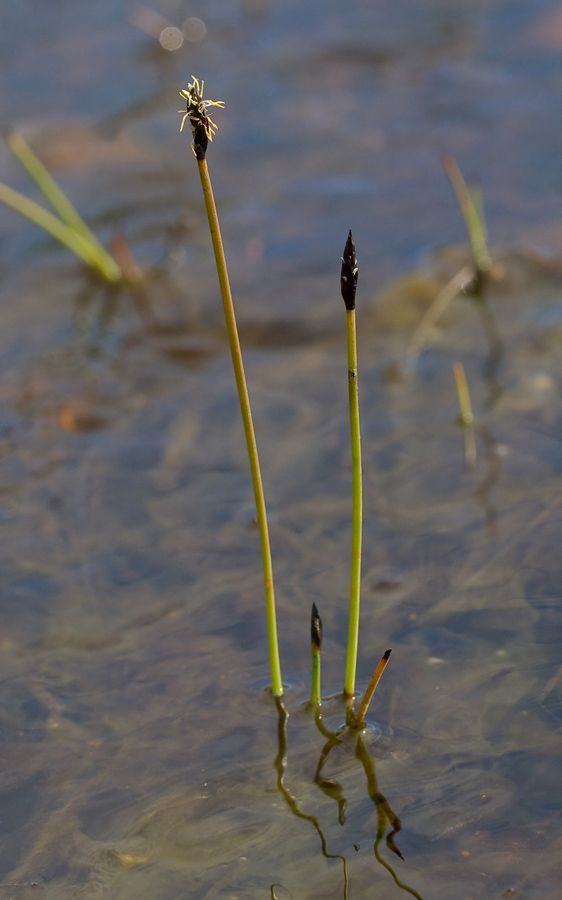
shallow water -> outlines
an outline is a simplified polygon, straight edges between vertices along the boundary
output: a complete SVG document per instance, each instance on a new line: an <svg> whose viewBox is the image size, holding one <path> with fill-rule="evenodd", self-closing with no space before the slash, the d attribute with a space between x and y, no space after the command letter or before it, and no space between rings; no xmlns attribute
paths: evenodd
<svg viewBox="0 0 562 900"><path fill-rule="evenodd" d="M208 25L205 39L169 54L137 26L154 20L124 2L77 6L62 2L3 5L3 119L23 131L103 239L123 228L139 263L148 270L151 318L126 294L109 301L71 259L9 210L0 209L3 326L0 336L2 552L0 751L0 897L327 898L397 897L556 900L561 878L560 760L562 631L559 537L562 502L560 419L562 271L555 253L559 245L558 98L559 11L553 2L495 2L339 4L160 4L158 12L174 25L196 15ZM385 648L394 651L372 707L370 735L335 745L314 781L325 738L307 709L310 605L315 601L324 621L323 692L336 695L343 681L350 532L350 471L339 256L350 224L358 244L361 391L365 493L364 584L358 681L362 689ZM283 672L288 688L281 710L269 696L260 560L243 438L190 144L178 135L177 92L192 72L206 80L206 94L228 102L209 158L230 259L271 520ZM468 297L454 300L441 320L416 343L421 319L437 292L469 259L465 248L436 249L463 239L462 223L438 161L453 152L467 175L481 175L492 242L521 248L495 251L496 277L488 298L503 346L490 348L482 306ZM476 463L467 467L451 369L458 360L466 367L476 419ZM5 149L0 157L1 179L35 195ZM324 727L338 729L346 713L335 698L324 709Z"/></svg>

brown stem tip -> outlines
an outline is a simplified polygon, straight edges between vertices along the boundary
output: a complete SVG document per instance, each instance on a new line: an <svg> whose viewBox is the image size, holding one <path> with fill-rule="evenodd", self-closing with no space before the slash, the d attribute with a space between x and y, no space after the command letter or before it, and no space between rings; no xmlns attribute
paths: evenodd
<svg viewBox="0 0 562 900"><path fill-rule="evenodd" d="M315 603L312 604L311 621L311 644L319 650L321 649L323 634L323 626Z"/></svg>
<svg viewBox="0 0 562 900"><path fill-rule="evenodd" d="M355 308L355 299L358 275L358 269L353 238L350 229L342 257L341 278L341 292L347 310L350 311Z"/></svg>

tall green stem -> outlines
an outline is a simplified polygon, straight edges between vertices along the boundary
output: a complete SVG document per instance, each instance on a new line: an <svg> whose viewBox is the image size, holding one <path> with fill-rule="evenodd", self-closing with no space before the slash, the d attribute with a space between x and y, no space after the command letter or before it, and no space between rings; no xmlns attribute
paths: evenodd
<svg viewBox="0 0 562 900"><path fill-rule="evenodd" d="M358 649L361 579L362 533L362 513L363 509L362 488L362 472L357 357L356 320L355 308L346 310L347 326L347 347L349 400L352 464L352 492L353 502L352 525L352 549L348 641L344 693L350 697L354 696Z"/></svg>
<svg viewBox="0 0 562 900"><path fill-rule="evenodd" d="M283 688L279 655L272 562L264 494L255 435L232 296L218 216L206 160L198 156L197 161L209 224L223 304L225 317L248 452L256 505L264 576L269 653L273 696L280 697L283 693Z"/></svg>

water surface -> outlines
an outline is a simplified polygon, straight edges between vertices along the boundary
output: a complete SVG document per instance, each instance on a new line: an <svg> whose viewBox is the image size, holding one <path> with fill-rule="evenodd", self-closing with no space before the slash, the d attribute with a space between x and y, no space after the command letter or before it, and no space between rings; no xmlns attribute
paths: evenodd
<svg viewBox="0 0 562 900"><path fill-rule="evenodd" d="M3 124L22 130L103 240L123 229L139 264L148 271L151 319L126 294L112 299L91 286L78 264L10 210L0 210L3 322L0 344L2 526L0 888L6 897L327 898L397 897L555 900L560 884L561 571L558 548L562 502L560 423L561 305L558 92L561 23L555 2L324 3L160 4L156 12L174 26L195 15L207 25L206 37L171 54L140 29L147 12L124 3L6 3L2 10ZM307 710L309 606L316 601L324 622L324 693L336 696L343 678L350 533L350 466L343 306L338 296L339 254L351 225L360 261L359 318L365 491L364 588L358 680L362 689L385 648L394 649L371 714L372 738L335 745L315 784L314 777L326 739ZM208 96L227 101L210 159L231 267L271 517L286 713L265 693L268 677L260 563L248 470L194 160L179 125L177 92L193 74L205 79ZM438 249L464 240L462 222L438 160L453 152L465 172L482 180L492 244L498 277L487 296L503 346L490 348L481 306L469 297L456 300L413 352L416 329L439 288L470 260L465 249ZM476 419L476 463L467 468L451 369L458 360L466 367ZM5 149L0 158L1 179L37 196ZM341 726L345 712L337 698L325 707L326 728ZM392 837L393 814L403 829Z"/></svg>

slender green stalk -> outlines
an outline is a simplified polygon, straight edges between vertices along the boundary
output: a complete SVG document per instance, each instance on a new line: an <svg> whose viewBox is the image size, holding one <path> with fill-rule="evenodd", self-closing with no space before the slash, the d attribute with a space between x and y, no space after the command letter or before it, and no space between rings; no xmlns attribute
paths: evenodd
<svg viewBox="0 0 562 900"><path fill-rule="evenodd" d="M356 322L355 309L355 297L358 271L353 238L350 230L342 259L341 284L342 296L346 305L348 380L352 466L352 550L350 592L350 604L347 655L344 688L344 695L354 697L358 649L361 581L362 534L362 473L358 381Z"/></svg>
<svg viewBox="0 0 562 900"><path fill-rule="evenodd" d="M222 107L224 103L202 99L203 85L195 77L187 89L180 92L187 104L186 112L180 111L183 116L181 128L189 119L193 135L192 148L196 156L211 236L223 305L237 388L248 452L256 506L264 577L269 654L273 695L277 698L282 697L283 691L279 654L272 562L265 500L257 447L237 325L228 272L217 211L206 159L208 143L216 131L216 126L210 119L208 108L212 106Z"/></svg>
<svg viewBox="0 0 562 900"><path fill-rule="evenodd" d="M98 270L102 276L112 283L117 283L122 280L121 270L108 254L106 259L102 257L96 251L91 242L35 202L0 182L0 201L11 207L49 233L78 256L90 266Z"/></svg>
<svg viewBox="0 0 562 900"><path fill-rule="evenodd" d="M369 683L359 707L354 721L351 727L355 729L361 729L364 724L366 715L379 682L390 658L391 650L389 649L383 655Z"/></svg>
<svg viewBox="0 0 562 900"><path fill-rule="evenodd" d="M269 653L273 696L280 697L283 693L278 643L273 571L265 499L251 409L227 267L217 211L206 159L197 159L206 210L208 218L220 287L239 400L247 446L254 491L260 539L265 587Z"/></svg>
<svg viewBox="0 0 562 900"><path fill-rule="evenodd" d="M321 649L323 632L322 623L315 604L313 602L311 616L311 643L312 665L312 673L311 704L317 707L321 706Z"/></svg>

